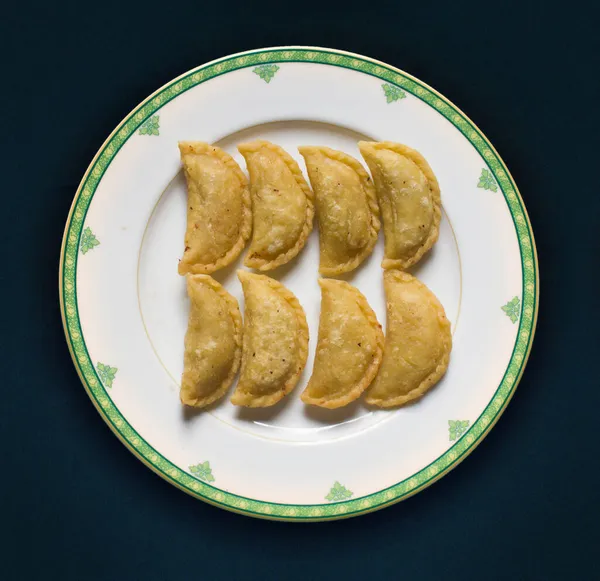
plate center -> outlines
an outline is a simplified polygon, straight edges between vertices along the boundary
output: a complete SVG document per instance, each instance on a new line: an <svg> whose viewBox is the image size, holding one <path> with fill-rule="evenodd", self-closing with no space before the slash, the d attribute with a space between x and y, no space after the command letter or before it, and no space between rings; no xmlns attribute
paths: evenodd
<svg viewBox="0 0 600 581"><path fill-rule="evenodd" d="M393 416L393 412L373 411L364 406L361 400L338 410L328 410L304 405L299 398L311 375L317 337L320 308L318 231L316 225L302 253L292 262L266 274L282 282L296 295L305 310L310 331L309 356L306 367L295 390L274 407L261 409L248 409L235 407L225 398L208 410L198 414L209 413L234 428L268 439L301 442L321 442L357 434ZM184 278L177 274L177 265L182 253L186 219L186 187L183 174L179 171L164 192L156 192L158 201L148 222L141 244L138 271L138 296L140 311L149 340L157 357L172 380L173 397L178 398L180 376L183 369L183 344L189 308ZM237 144L260 138L279 144L295 158L306 175L303 159L297 152L298 145L324 145L341 150L361 160L356 143L362 139L376 139L336 125L306 121L284 121L264 124L244 129L223 138L217 144L231 154L245 172L245 162L236 149ZM439 242L413 272L435 292L444 306L454 329L457 323L460 309L461 281L459 251L448 217L445 213L442 220ZM383 236L380 232L379 241L372 255L355 271L341 277L357 287L367 298L381 324L385 326L385 300L382 285ZM244 251L236 262L213 275L238 301L243 311L243 294L235 271L243 268ZM182 135L182 139L194 139L199 137Z"/></svg>

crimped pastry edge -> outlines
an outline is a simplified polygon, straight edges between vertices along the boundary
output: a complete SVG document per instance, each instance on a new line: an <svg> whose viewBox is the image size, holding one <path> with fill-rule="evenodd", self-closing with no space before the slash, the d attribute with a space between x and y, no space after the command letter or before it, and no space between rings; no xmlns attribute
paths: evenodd
<svg viewBox="0 0 600 581"><path fill-rule="evenodd" d="M201 274L189 274L187 277L187 286L196 282L201 282L208 285L213 290L224 300L228 308L228 313L232 320L234 328L234 340L236 347L230 371L226 378L216 390L208 396L201 398L190 399L185 402L181 397L181 388L180 391L180 399L183 404L191 407L200 408L205 407L215 402L224 396L232 384L241 364L242 348L242 317L237 300L219 283L209 275Z"/></svg>
<svg viewBox="0 0 600 581"><path fill-rule="evenodd" d="M432 301L435 306L440 326L445 332L444 352L435 370L429 375L414 389L407 393L387 401L379 399L371 398L367 392L365 399L367 404L383 408L397 407L405 404L424 396L443 376L448 368L452 346L452 342L451 325L445 314L445 310L435 295L426 285L410 274L399 270L388 270L384 272L384 283L386 278L392 278L400 282L415 282L423 288L434 300Z"/></svg>
<svg viewBox="0 0 600 581"><path fill-rule="evenodd" d="M346 405L359 398L363 392L367 389L376 376L383 359L384 339L383 330L365 296L355 287L345 281L330 279L319 279L319 284L323 292L331 289L327 288L333 286L338 286L348 291L354 296L370 327L375 330L376 336L376 351L373 358L361 380L351 388L349 392L342 396L336 398L327 402L322 398L313 398L307 393L308 385L300 397L304 403L330 409L335 409ZM319 339L317 345L317 350L319 347Z"/></svg>
<svg viewBox="0 0 600 581"><path fill-rule="evenodd" d="M267 271L272 270L288 262L298 255L305 245L308 238L313 229L314 209L314 194L305 179L297 163L282 147L265 140L258 140L238 145L238 150L246 160L246 153L250 153L258 151L262 148L266 148L278 154L284 161L294 177L297 183L303 191L306 197L307 205L304 225L299 237L295 244L285 252L270 260L259 258L251 258L247 255L244 260L244 265L251 268L261 271Z"/></svg>
<svg viewBox="0 0 600 581"><path fill-rule="evenodd" d="M384 257L381 265L383 269L406 269L420 261L424 254L432 248L439 238L439 228L441 220L441 194L439 184L435 175L429 164L423 156L417 151L405 145L389 141L379 142L373 142L361 141L357 144L364 158L364 151L386 149L393 151L408 158L416 164L425 176L431 188L433 204L433 224L428 236L424 243L418 247L415 253L411 256L407 258L400 258L392 259Z"/></svg>
<svg viewBox="0 0 600 581"><path fill-rule="evenodd" d="M197 263L193 264L184 262L185 252L177 267L179 275L192 274L209 274L225 267L232 263L239 255L246 245L252 231L252 219L251 202L248 179L239 166L232 157L220 148L204 142L181 141L179 144L180 154L200 154L208 152L214 154L229 168L236 174L242 186L242 220L239 231L239 237L228 251L214 262L203 264Z"/></svg>
<svg viewBox="0 0 600 581"><path fill-rule="evenodd" d="M232 404L247 407L268 407L275 404L292 391L296 385L305 366L308 355L309 330L304 311L295 295L281 283L265 275L253 273L242 270L237 270L238 278L244 287L244 280L249 281L256 279L264 280L271 288L282 296L292 307L295 313L298 324L298 358L297 369L275 393L257 397L246 391L241 390L239 381L231 399Z"/></svg>
<svg viewBox="0 0 600 581"><path fill-rule="evenodd" d="M370 234L368 244L357 254L346 262L333 267L325 267L320 264L319 269L320 274L326 276L334 276L345 273L350 272L359 266L372 252L377 240L381 224L379 217L379 206L377 200L375 188L373 181L362 165L358 160L346 153L324 146L300 146L298 150L305 160L306 165L308 166L308 157L311 153L318 152L330 158L345 164L355 171L359 177L362 187L365 192L370 213Z"/></svg>

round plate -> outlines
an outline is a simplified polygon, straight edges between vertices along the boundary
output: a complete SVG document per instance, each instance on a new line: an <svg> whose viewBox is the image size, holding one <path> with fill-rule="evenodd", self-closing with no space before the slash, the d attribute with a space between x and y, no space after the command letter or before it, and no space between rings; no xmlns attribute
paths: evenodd
<svg viewBox="0 0 600 581"><path fill-rule="evenodd" d="M66 226L60 264L61 309L69 348L82 381L98 411L122 442L149 467L172 484L209 503L252 516L293 520L327 520L366 513L406 498L440 478L477 446L507 405L523 372L533 338L538 306L538 275L534 240L524 205L507 168L480 130L454 105L416 78L373 59L330 49L291 47L257 50L226 57L194 69L158 90L132 111L103 144L79 186ZM233 406L227 398L200 414L181 406L178 395L188 308L184 278L177 274L186 221L186 193L177 144L178 140L201 140L220 145L245 167L235 145L259 137L280 144L305 167L296 147L321 143L359 157L358 139L399 141L423 153L439 179L444 209L439 242L412 272L428 285L441 301L452 324L454 346L447 375L420 401L393 411L372 411L360 401L335 411L305 406L298 397L311 374L319 318L318 239L316 228L298 259L270 273L294 292L305 309L311 334L309 361L295 391L273 408L249 410ZM380 264L383 252L382 235L372 256L356 271L344 277L363 292L383 324L386 316ZM244 255L235 264L213 275L244 305L236 274Z"/></svg>

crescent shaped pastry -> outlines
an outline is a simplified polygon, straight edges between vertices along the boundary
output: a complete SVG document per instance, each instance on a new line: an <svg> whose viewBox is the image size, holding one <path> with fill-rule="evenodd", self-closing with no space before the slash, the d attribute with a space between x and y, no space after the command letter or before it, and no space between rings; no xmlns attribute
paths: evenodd
<svg viewBox="0 0 600 581"><path fill-rule="evenodd" d="M305 160L309 177L315 196L319 229L320 261L319 273L328 276L336 275L353 270L371 253L376 242L380 226L379 213L374 186L369 175L358 161L349 155L326 147L306 146L298 148Z"/></svg>
<svg viewBox="0 0 600 581"><path fill-rule="evenodd" d="M180 398L183 404L200 408L209 405L223 396L231 385L240 365L242 345L242 320L237 301L216 281L207 275L187 275L187 291L191 303L187 330L184 343L184 368L181 384Z"/></svg>
<svg viewBox="0 0 600 581"><path fill-rule="evenodd" d="M365 399L368 404L386 408L403 405L422 396L439 381L446 371L452 346L451 328L442 306L433 293L422 283L410 274L396 270L384 271L384 284L387 306L387 326L383 360L378 374L368 390Z"/></svg>
<svg viewBox="0 0 600 581"><path fill-rule="evenodd" d="M226 266L236 259L245 245L251 234L251 204L247 178L233 158L219 148L202 142L180 142L179 147L188 190L187 207L187 224L185 236L185 248L183 256L179 263L178 272L183 275L189 273L208 274Z"/></svg>
<svg viewBox="0 0 600 581"><path fill-rule="evenodd" d="M251 407L268 407L278 402L294 388L306 363L308 348L309 331L304 312L296 297L279 282L269 277L240 270L238 276L242 284L245 302L243 349L240 378L231 400L236 405Z"/></svg>
<svg viewBox="0 0 600 581"><path fill-rule="evenodd" d="M273 269L288 262L296 256L304 246L313 226L314 209L313 194L295 160L280 147L264 140L258 140L253 142L239 145L238 149L245 159L250 177L250 185L253 213L253 236L244 264L249 267L264 271Z"/></svg>
<svg viewBox="0 0 600 581"><path fill-rule="evenodd" d="M322 297L318 339L313 373L307 386L301 397L305 403L332 409L346 405L358 398L374 379L382 361L384 338L381 326L366 299L356 288L344 281L328 279L319 279Z"/></svg>
<svg viewBox="0 0 600 581"><path fill-rule="evenodd" d="M385 244L382 265L383 269L398 268L405 269L417 263L438 239L441 216L441 204L440 189L436 178L428 163L420 153L404 145L390 142L370 142L360 141L358 146L371 171L375 184L383 225Z"/></svg>

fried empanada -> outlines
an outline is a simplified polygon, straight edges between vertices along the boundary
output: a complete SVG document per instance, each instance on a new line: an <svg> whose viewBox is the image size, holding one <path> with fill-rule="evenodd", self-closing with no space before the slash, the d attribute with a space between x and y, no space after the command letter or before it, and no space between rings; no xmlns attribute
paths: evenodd
<svg viewBox="0 0 600 581"><path fill-rule="evenodd" d="M265 407L273 405L279 401L294 388L306 363L308 348L309 331L304 312L296 297L279 282L269 277L240 270L238 276L242 284L245 302L243 347L240 378L231 400L236 405L251 407Z"/></svg>
<svg viewBox="0 0 600 581"><path fill-rule="evenodd" d="M311 185L315 196L319 229L320 260L319 273L329 276L352 271L371 253L376 242L380 226L379 213L374 186L369 175L358 161L349 155L326 147L304 146L297 148L305 160Z"/></svg>
<svg viewBox="0 0 600 581"><path fill-rule="evenodd" d="M178 268L179 274L194 273L198 274L211 273L228 265L237 258L250 236L252 227L251 208L248 180L236 162L226 152L215 146L200 142L180 142L179 147L188 190L187 205L187 226L185 236L185 250Z"/></svg>
<svg viewBox="0 0 600 581"><path fill-rule="evenodd" d="M295 160L280 147L264 140L258 140L253 142L239 145L238 149L245 159L250 177L250 184L253 218L253 236L244 264L249 267L264 271L273 269L288 262L297 255L304 246L313 226L314 209L313 194Z"/></svg>
<svg viewBox="0 0 600 581"><path fill-rule="evenodd" d="M190 311L187 331L184 344L184 369L182 377L180 396L182 403L196 407L204 407L214 402L223 396L231 385L240 365L242 346L242 319L237 301L216 281L208 275L187 275L187 290L190 301Z"/></svg>
<svg viewBox="0 0 600 581"><path fill-rule="evenodd" d="M383 224L384 240L384 257L382 264L383 269L398 268L405 269L417 263L438 239L441 216L441 204L440 189L435 175L427 162L420 153L404 145L390 142L370 142L360 141L358 146L371 171L375 184Z"/></svg>
<svg viewBox="0 0 600 581"><path fill-rule="evenodd" d="M433 293L422 283L410 274L396 270L388 270L383 273L387 307L387 325L383 359L379 372L366 394L366 403L385 408L403 405L422 396L439 381L447 369L452 345L451 327L443 307Z"/></svg>
<svg viewBox="0 0 600 581"><path fill-rule="evenodd" d="M322 298L318 337L313 372L309 382L301 397L305 403L332 409L346 405L358 398L374 379L382 361L384 338L381 326L366 299L356 288L344 281L328 279L320 279Z"/></svg>

